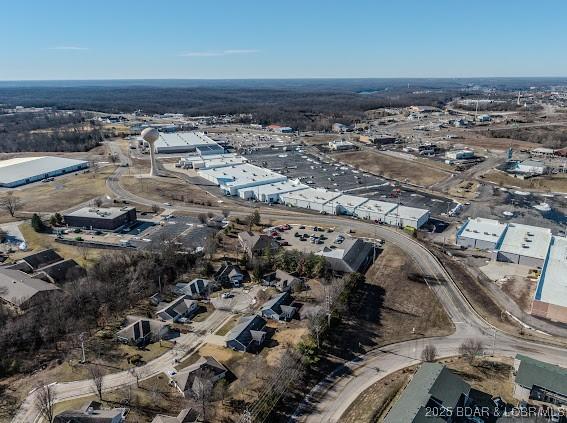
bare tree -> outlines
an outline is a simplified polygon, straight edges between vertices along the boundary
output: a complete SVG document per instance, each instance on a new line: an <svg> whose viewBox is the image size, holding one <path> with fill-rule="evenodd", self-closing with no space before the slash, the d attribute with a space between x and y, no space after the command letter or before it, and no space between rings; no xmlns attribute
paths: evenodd
<svg viewBox="0 0 567 423"><path fill-rule="evenodd" d="M54 407L55 401L52 386L48 385L41 384L36 388L34 401L35 403L35 407L38 412L43 418L46 422L51 423L54 419Z"/></svg>
<svg viewBox="0 0 567 423"><path fill-rule="evenodd" d="M226 209L222 209L222 214L225 219L229 217L230 213L230 210Z"/></svg>
<svg viewBox="0 0 567 423"><path fill-rule="evenodd" d="M422 352L422 360L426 362L434 362L437 357L437 350L435 346L431 344L427 344L424 348Z"/></svg>
<svg viewBox="0 0 567 423"><path fill-rule="evenodd" d="M322 310L318 310L317 312L311 313L308 317L308 327L312 337L316 340L318 349L320 345L321 338L326 329L326 313Z"/></svg>
<svg viewBox="0 0 567 423"><path fill-rule="evenodd" d="M93 205L98 208L102 206L103 202L101 198L99 197L95 197L97 198L93 199Z"/></svg>
<svg viewBox="0 0 567 423"><path fill-rule="evenodd" d="M459 347L459 354L466 358L472 365L478 355L482 355L484 351L484 347L482 343L479 339L475 339L469 338L464 341Z"/></svg>
<svg viewBox="0 0 567 423"><path fill-rule="evenodd" d="M206 214L202 213L201 212L198 216L198 219L201 224L204 224L205 223L207 219Z"/></svg>
<svg viewBox="0 0 567 423"><path fill-rule="evenodd" d="M200 410L203 422L207 422L211 416L209 413L209 405L213 400L213 387L214 389L213 375L212 371L203 368L197 371L192 386L192 395Z"/></svg>
<svg viewBox="0 0 567 423"><path fill-rule="evenodd" d="M16 212L21 206L21 202L19 198L12 192L8 192L4 197L0 199L0 207L8 212L10 216L14 217Z"/></svg>
<svg viewBox="0 0 567 423"><path fill-rule="evenodd" d="M152 204L151 209L151 211L155 214L157 214L158 213L160 208L159 207L157 204Z"/></svg>
<svg viewBox="0 0 567 423"><path fill-rule="evenodd" d="M103 373L99 365L90 365L89 369L95 388L100 400L102 401L103 381Z"/></svg>

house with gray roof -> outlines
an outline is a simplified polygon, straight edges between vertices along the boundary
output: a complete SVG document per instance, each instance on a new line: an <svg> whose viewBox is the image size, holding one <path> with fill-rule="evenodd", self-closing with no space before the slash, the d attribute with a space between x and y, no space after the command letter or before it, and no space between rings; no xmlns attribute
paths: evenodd
<svg viewBox="0 0 567 423"><path fill-rule="evenodd" d="M187 295L182 295L177 298L171 302L167 304L162 308L155 313L161 319L165 321L169 321L176 322L182 318L190 318L193 314L197 312L199 306L197 301L191 299L191 296Z"/></svg>
<svg viewBox="0 0 567 423"><path fill-rule="evenodd" d="M267 235L255 233L248 231L238 233L238 238L241 245L243 249L249 257L259 256L263 255L265 251L269 249L270 251L274 252L278 250L280 246L273 238Z"/></svg>
<svg viewBox="0 0 567 423"><path fill-rule="evenodd" d="M205 377L212 383L213 383L225 377L228 371L226 367L211 356L203 356L194 363L178 372L170 377L172 383L180 392L183 396L190 395L198 378Z"/></svg>
<svg viewBox="0 0 567 423"><path fill-rule="evenodd" d="M301 284L301 279L289 273L279 269L275 271L265 275L262 279L262 283L267 286L272 286L276 288L280 292L291 290L293 286Z"/></svg>
<svg viewBox="0 0 567 423"><path fill-rule="evenodd" d="M188 295L197 297L202 296L206 296L210 282L209 280L197 278L187 283L177 283L173 289L176 294L181 295Z"/></svg>
<svg viewBox="0 0 567 423"><path fill-rule="evenodd" d="M364 272L372 262L373 256L373 250L374 246L372 244L357 238L351 238L347 237L337 248L333 249L326 247L321 251L316 254L325 258L328 267L334 271L343 273Z"/></svg>
<svg viewBox="0 0 567 423"><path fill-rule="evenodd" d="M73 259L67 259L48 265L37 270L34 276L52 283L62 283L80 278L86 276L86 271Z"/></svg>
<svg viewBox="0 0 567 423"><path fill-rule="evenodd" d="M519 354L515 357L514 367L515 369L515 378L514 397L519 400L524 401L536 401L557 406L567 406L567 369L559 366L537 360L530 357Z"/></svg>
<svg viewBox="0 0 567 423"><path fill-rule="evenodd" d="M170 328L167 323L153 319L140 318L135 316L127 316L127 325L122 329L117 332L116 337L118 341L131 344L138 346L143 346L164 338L169 332Z"/></svg>
<svg viewBox="0 0 567 423"><path fill-rule="evenodd" d="M446 367L437 363L424 363L420 367L388 413L384 420L385 423L424 423L451 422L455 421L453 415L445 418L426 416L426 411L433 409L453 409L466 406L469 402L470 386ZM444 415L441 412L433 414Z"/></svg>
<svg viewBox="0 0 567 423"><path fill-rule="evenodd" d="M260 314L262 317L274 320L279 320L288 321L293 318L297 310L296 308L289 305L292 299L288 291L284 291L271 299L262 305L260 309Z"/></svg>
<svg viewBox="0 0 567 423"><path fill-rule="evenodd" d="M226 346L236 351L246 352L247 351L254 346L261 346L264 341L267 333L263 330L266 324L266 320L262 317L258 315L244 316L238 321L236 326L226 335Z"/></svg>
<svg viewBox="0 0 567 423"><path fill-rule="evenodd" d="M76 410L67 410L57 414L54 418L53 423L120 423L124 421L129 410L126 408L121 408L103 409L101 403L96 401L88 401L80 408Z"/></svg>
<svg viewBox="0 0 567 423"><path fill-rule="evenodd" d="M50 295L60 292L59 288L52 284L33 277L21 271L12 269L0 268L0 299L9 306L18 311L23 311L42 302Z"/></svg>

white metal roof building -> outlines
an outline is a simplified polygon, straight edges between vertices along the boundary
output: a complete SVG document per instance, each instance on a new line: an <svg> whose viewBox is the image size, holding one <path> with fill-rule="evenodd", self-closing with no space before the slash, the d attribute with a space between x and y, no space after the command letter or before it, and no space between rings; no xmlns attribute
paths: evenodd
<svg viewBox="0 0 567 423"><path fill-rule="evenodd" d="M272 171L268 169L247 163L234 165L210 169L203 169L198 172L200 176L218 185L224 190L227 195L237 195L240 189L278 182L288 180L285 176Z"/></svg>
<svg viewBox="0 0 567 423"><path fill-rule="evenodd" d="M356 208L362 205L368 201L368 198L361 197L350 195L345 194L333 199L332 199L323 206L323 211L330 214L339 214L354 215Z"/></svg>
<svg viewBox="0 0 567 423"><path fill-rule="evenodd" d="M567 238L554 236L552 240L548 255L542 270L536 290L532 307L532 314L552 320L567 323Z"/></svg>
<svg viewBox="0 0 567 423"><path fill-rule="evenodd" d="M193 131L191 132L160 133L159 139L154 143L154 149L156 153L178 153L193 152L200 148L204 150L208 147L213 147L210 154L219 154L221 147L209 137L203 133Z"/></svg>
<svg viewBox="0 0 567 423"><path fill-rule="evenodd" d="M389 212L385 218L385 223L395 226L404 227L410 227L418 229L428 221L430 217L430 210L410 207L400 205Z"/></svg>
<svg viewBox="0 0 567 423"><path fill-rule="evenodd" d="M502 238L508 225L501 223L496 220L477 217L477 218L468 220L458 229L456 236L456 244L462 246L469 248L475 248L483 250L491 250L495 249Z"/></svg>
<svg viewBox="0 0 567 423"><path fill-rule="evenodd" d="M494 254L497 261L508 262L530 266L538 267L542 267L550 246L552 234L550 229L514 223L509 223L503 237L496 247L498 251Z"/></svg>
<svg viewBox="0 0 567 423"><path fill-rule="evenodd" d="M303 190L287 193L282 195L281 198L285 205L289 206L314 210L320 212L324 211L324 207L326 203L342 195L340 194L342 193L329 191L321 188L308 188Z"/></svg>
<svg viewBox="0 0 567 423"><path fill-rule="evenodd" d="M87 168L89 165L87 161L49 156L44 156L40 157L28 157L16 158L0 161L0 186L7 187L15 187L42 180L46 178L57 176Z"/></svg>
<svg viewBox="0 0 567 423"><path fill-rule="evenodd" d="M397 207L397 204L393 203L379 201L373 200L369 200L360 206L356 208L355 212L356 216L363 219L367 219L375 221L384 222L386 218L386 215Z"/></svg>
<svg viewBox="0 0 567 423"><path fill-rule="evenodd" d="M281 195L291 192L302 190L308 188L307 185L302 184L299 180L288 180L286 181L276 182L238 190L238 194L241 198L249 200L252 199L268 203L276 203L280 201Z"/></svg>

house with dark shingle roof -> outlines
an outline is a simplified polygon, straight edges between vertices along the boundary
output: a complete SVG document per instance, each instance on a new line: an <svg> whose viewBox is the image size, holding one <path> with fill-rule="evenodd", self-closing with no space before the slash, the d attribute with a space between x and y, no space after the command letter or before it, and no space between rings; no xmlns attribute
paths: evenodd
<svg viewBox="0 0 567 423"><path fill-rule="evenodd" d="M567 369L548 363L537 360L530 357L518 354L515 358L514 366L516 371L515 379L514 396L517 400L526 401L530 400L542 402L559 406L567 406Z"/></svg>
<svg viewBox="0 0 567 423"><path fill-rule="evenodd" d="M328 268L334 271L343 273L364 272L372 262L374 245L357 238L346 238L341 245L334 249L326 247L321 251L316 254L325 258Z"/></svg>
<svg viewBox="0 0 567 423"><path fill-rule="evenodd" d="M53 423L120 423L124 421L129 410L126 408L116 408L108 409L102 408L102 403L95 401L87 401L80 409L74 410L67 410L57 414L54 418Z"/></svg>
<svg viewBox="0 0 567 423"><path fill-rule="evenodd" d="M161 319L165 321L171 321L176 322L180 319L184 317L188 318L192 316L199 308L198 302L191 299L191 296L187 295L182 295L177 298L171 302L167 304L162 308L155 313Z"/></svg>
<svg viewBox="0 0 567 423"><path fill-rule="evenodd" d="M127 324L124 328L117 332L116 337L118 341L139 346L143 346L147 344L164 338L168 334L170 329L167 323L152 319L141 318L133 316L127 316Z"/></svg>
<svg viewBox="0 0 567 423"><path fill-rule="evenodd" d="M33 275L36 277L54 283L62 283L80 278L86 276L86 272L74 259L66 259L41 268Z"/></svg>
<svg viewBox="0 0 567 423"><path fill-rule="evenodd" d="M258 315L244 316L239 320L237 324L226 336L226 345L227 347L237 351L246 352L254 345L260 346L264 341L267 333L263 330L266 324L266 320Z"/></svg>
<svg viewBox="0 0 567 423"><path fill-rule="evenodd" d="M39 269L49 265L64 260L55 250L51 249L46 249L31 254L22 258L21 261L26 263L29 267L31 271L35 271Z"/></svg>
<svg viewBox="0 0 567 423"><path fill-rule="evenodd" d="M453 410L459 407L468 406L470 387L461 377L454 374L446 367L437 363L424 363L420 367L388 413L384 420L385 423L432 423L445 422L450 423L454 421L453 415L445 418L426 415L428 410L440 410L433 415L446 415L442 412L445 408Z"/></svg>
<svg viewBox="0 0 567 423"><path fill-rule="evenodd" d="M202 377L202 372L207 373L206 378L210 377L209 381L213 383L225 377L228 370L224 365L219 362L212 356L203 356L193 364L181 370L171 377L172 384L180 391L183 396L190 395L193 389L196 378Z"/></svg>
<svg viewBox="0 0 567 423"><path fill-rule="evenodd" d="M301 284L301 279L289 273L279 269L274 272L268 273L262 278L262 282L264 285L271 286L275 287L280 292L291 290L293 286Z"/></svg>
<svg viewBox="0 0 567 423"><path fill-rule="evenodd" d="M292 299L288 291L284 291L271 299L262 305L260 309L260 315L265 318L276 320L280 321L281 320L287 321L293 318L297 310L296 308L289 305Z"/></svg>
<svg viewBox="0 0 567 423"><path fill-rule="evenodd" d="M280 246L273 238L267 235L263 234L259 234L247 231L238 233L238 238L241 245L243 249L250 258L263 255L268 248L272 253L278 250Z"/></svg>

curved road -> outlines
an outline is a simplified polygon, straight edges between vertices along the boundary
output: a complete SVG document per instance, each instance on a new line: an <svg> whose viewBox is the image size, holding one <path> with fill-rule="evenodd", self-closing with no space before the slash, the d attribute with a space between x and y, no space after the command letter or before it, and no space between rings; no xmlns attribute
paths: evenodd
<svg viewBox="0 0 567 423"><path fill-rule="evenodd" d="M349 375L337 376L340 372L336 370L314 387L291 419L312 422L337 422L342 414L364 389L388 374L418 362L423 346L427 343L434 342L440 357L458 354L458 346L467 338L481 339L488 346L495 339L495 353L510 356L523 352L540 359L567 366L567 354L564 349L519 339L494 328L480 317L464 297L434 255L422 245L404 233L387 227L342 217L316 215L303 211L261 207L261 212L264 217L295 223L336 226L342 230L353 229L360 235L380 238L397 246L410 256L422 273L435 282L427 284L435 292L455 326L455 332L447 337L398 343L368 353L359 360L344 365L353 371ZM89 395L95 392L92 379L75 382L54 384L57 401ZM119 167L107 181L107 188L119 197L137 203L150 206L156 202L133 194L124 189L119 180L126 168ZM173 359L178 355L179 351L170 351L138 369L142 378L147 378L171 368ZM33 405L34 396L32 391L12 421L19 423L35 422L39 416ZM127 371L106 375L103 383L107 390L116 389L135 382L135 377ZM190 333L179 341L176 350L181 350L182 354L194 349L202 342L200 337ZM210 316L200 329L207 330L220 326L226 316L219 311ZM175 205L170 208L196 213L205 212L222 208ZM236 215L246 215L250 213L250 207L231 205L231 214Z"/></svg>

